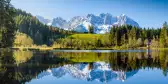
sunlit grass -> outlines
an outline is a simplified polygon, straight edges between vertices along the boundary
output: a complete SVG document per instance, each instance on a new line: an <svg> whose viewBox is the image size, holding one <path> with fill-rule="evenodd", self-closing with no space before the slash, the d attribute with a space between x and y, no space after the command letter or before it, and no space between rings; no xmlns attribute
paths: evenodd
<svg viewBox="0 0 168 84"><path fill-rule="evenodd" d="M106 35L108 34L75 34L68 36L68 38L78 39L83 40L87 40L91 41L97 39L103 39L108 36Z"/></svg>

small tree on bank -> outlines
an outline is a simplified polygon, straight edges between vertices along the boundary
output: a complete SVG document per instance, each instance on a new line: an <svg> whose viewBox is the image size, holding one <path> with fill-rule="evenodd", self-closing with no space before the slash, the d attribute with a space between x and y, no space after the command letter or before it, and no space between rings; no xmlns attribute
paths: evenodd
<svg viewBox="0 0 168 84"><path fill-rule="evenodd" d="M87 33L92 33L90 34L94 33L94 28L91 24L91 26L89 26L88 30L89 28L89 32Z"/></svg>
<svg viewBox="0 0 168 84"><path fill-rule="evenodd" d="M162 48L167 46L166 42L167 40L167 23L166 21L163 25L163 28L161 29L160 38L160 47L162 47Z"/></svg>
<svg viewBox="0 0 168 84"><path fill-rule="evenodd" d="M96 43L96 47L102 47L102 42L99 38L97 39L95 45Z"/></svg>

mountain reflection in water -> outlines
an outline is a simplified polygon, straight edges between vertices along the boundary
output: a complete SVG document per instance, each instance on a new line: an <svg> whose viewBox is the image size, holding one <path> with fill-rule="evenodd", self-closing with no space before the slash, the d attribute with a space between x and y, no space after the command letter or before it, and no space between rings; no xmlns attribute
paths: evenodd
<svg viewBox="0 0 168 84"><path fill-rule="evenodd" d="M138 74L139 70L152 69L150 70L155 69L162 70L162 75L167 78L168 67L168 52L166 51L161 51L143 52L145 51L139 52L130 52L132 51L126 52L72 52L42 51L44 52L36 51L30 51L8 50L1 50L0 55L0 83L5 84L13 84L30 83L35 80L35 81L39 79L44 79L45 81L45 77L52 76L56 78L56 79L60 79L64 77L69 77L72 79L83 80L88 82L91 83L95 81L102 83L106 83L117 80L118 81L123 81L130 79L135 75ZM65 79L64 81L70 81ZM168 82L168 81L164 81L164 82ZM162 81L164 80L159 80Z"/></svg>
<svg viewBox="0 0 168 84"><path fill-rule="evenodd" d="M67 74L68 74L74 78L83 80L92 81L96 80L102 82L107 82L113 79L121 80L123 81L132 76L138 72L138 70L128 71L128 72L120 70L121 71L114 71L111 69L109 64L108 63L100 62L96 62L91 65L89 64L83 64L83 63L72 65L71 64L65 65L61 67L48 69L49 70L44 71L37 75L37 79L43 78L43 77L48 75L52 75L57 78L60 78L66 75ZM93 66L92 70L91 68L90 70L90 66Z"/></svg>

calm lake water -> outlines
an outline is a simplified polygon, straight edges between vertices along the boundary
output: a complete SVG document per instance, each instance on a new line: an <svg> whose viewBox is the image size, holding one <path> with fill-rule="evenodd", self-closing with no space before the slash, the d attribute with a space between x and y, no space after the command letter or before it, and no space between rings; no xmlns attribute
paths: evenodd
<svg viewBox="0 0 168 84"><path fill-rule="evenodd" d="M37 51L28 51L8 50L0 50L0 84L107 84L105 83L112 84L168 84L168 75L167 77L168 69L168 51L160 51L154 50L156 51L136 50L123 50L119 51L115 50L66 50L44 51L43 52Z"/></svg>

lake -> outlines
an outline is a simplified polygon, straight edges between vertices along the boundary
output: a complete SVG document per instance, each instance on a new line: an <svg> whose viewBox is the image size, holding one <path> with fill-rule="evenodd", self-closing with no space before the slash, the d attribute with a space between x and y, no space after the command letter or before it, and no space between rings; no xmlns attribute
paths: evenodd
<svg viewBox="0 0 168 84"><path fill-rule="evenodd" d="M30 51L10 50L0 50L0 83L3 84L168 84L168 77L167 75L168 71L168 51L164 50L64 50L42 51Z"/></svg>

